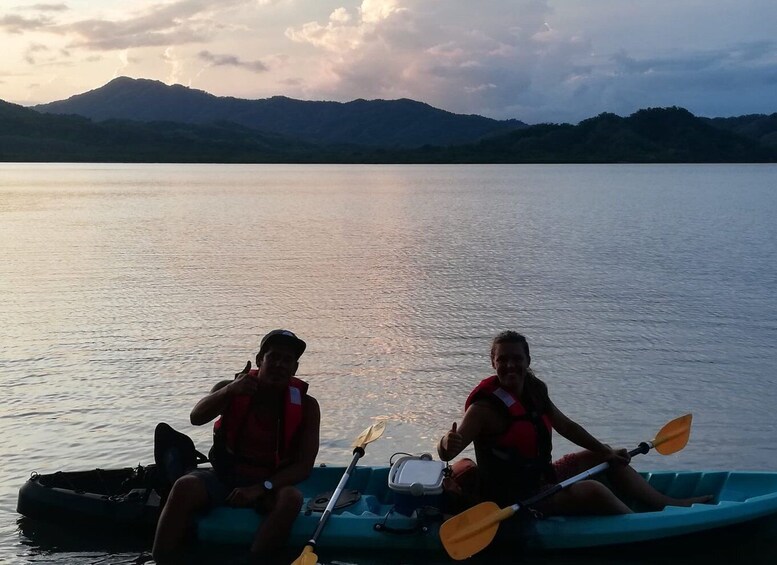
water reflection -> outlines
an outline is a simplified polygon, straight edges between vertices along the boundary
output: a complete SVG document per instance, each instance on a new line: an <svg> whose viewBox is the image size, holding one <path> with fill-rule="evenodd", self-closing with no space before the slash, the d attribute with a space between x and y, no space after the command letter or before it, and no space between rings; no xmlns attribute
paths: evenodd
<svg viewBox="0 0 777 565"><path fill-rule="evenodd" d="M190 434L203 451L210 445L210 429L188 425L190 407L219 379L233 374L255 355L259 337L272 327L290 327L310 344L300 368L323 412L321 463L348 463L350 440L377 417L389 417L387 434L368 449L363 464L386 464L394 452L432 453L438 436L460 417L468 390L490 372L487 353L490 337L507 327L524 331L532 344L533 365L562 409L609 443L631 446L650 437L664 422L689 411L695 414L691 444L677 457L648 456L637 462L638 469L777 469L777 450L772 440L777 330L777 195L776 167L412 167L100 165L0 165L0 367L4 395L0 404L0 558L35 561L48 552L16 531L15 492L30 473L133 465L150 461L154 425L162 420ZM33 553L20 557L20 538ZM98 560L71 554L71 562ZM570 449L559 439L556 453Z"/></svg>

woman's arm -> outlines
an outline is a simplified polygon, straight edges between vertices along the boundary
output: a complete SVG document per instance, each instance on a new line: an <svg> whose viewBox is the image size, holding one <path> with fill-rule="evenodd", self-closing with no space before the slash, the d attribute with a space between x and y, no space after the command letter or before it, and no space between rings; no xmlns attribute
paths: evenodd
<svg viewBox="0 0 777 565"><path fill-rule="evenodd" d="M550 417L553 428L563 437L579 446L594 452L608 453L610 448L595 438L586 430L580 425L569 418L550 401Z"/></svg>
<svg viewBox="0 0 777 565"><path fill-rule="evenodd" d="M608 445L602 443L580 425L569 418L549 400L550 408L550 417L553 428L562 436L568 440L583 448L593 452L600 453L605 456L605 460L608 460L619 463L628 464L630 459L625 449L614 450Z"/></svg>
<svg viewBox="0 0 777 565"><path fill-rule="evenodd" d="M450 430L438 441L438 454L441 460L448 461L454 458L478 437L495 432L498 427L497 416L492 408L482 402L475 402L466 411L460 425L454 422Z"/></svg>

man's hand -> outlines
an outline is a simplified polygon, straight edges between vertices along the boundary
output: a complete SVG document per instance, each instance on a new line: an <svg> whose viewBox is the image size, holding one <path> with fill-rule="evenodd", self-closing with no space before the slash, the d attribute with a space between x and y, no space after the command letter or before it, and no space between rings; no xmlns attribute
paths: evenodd
<svg viewBox="0 0 777 565"><path fill-rule="evenodd" d="M249 374L251 367L251 362L248 361L243 371L235 375L235 380L228 385L231 393L237 395L252 395L257 391L258 385L258 379L254 376Z"/></svg>
<svg viewBox="0 0 777 565"><path fill-rule="evenodd" d="M235 378L237 378L241 376L242 375L249 373L250 370L252 365L250 360L246 362L246 366L239 372L235 374Z"/></svg>
<svg viewBox="0 0 777 565"><path fill-rule="evenodd" d="M237 488L233 489L226 499L227 504L234 507L254 507L260 498L264 495L265 491L262 485L254 485L256 486Z"/></svg>

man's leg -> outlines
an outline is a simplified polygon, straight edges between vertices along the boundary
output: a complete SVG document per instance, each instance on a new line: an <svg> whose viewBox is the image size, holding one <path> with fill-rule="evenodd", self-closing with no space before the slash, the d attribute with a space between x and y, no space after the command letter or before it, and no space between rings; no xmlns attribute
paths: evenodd
<svg viewBox="0 0 777 565"><path fill-rule="evenodd" d="M255 536L251 549L252 554L258 554L277 549L285 543L291 531L292 526L300 511L303 503L303 495L298 489L292 486L287 486L279 489L269 510Z"/></svg>
<svg viewBox="0 0 777 565"><path fill-rule="evenodd" d="M168 559L178 551L182 546L195 514L209 506L209 495L205 483L200 477L193 475L185 475L175 482L158 521L152 553L154 558L158 562Z"/></svg>

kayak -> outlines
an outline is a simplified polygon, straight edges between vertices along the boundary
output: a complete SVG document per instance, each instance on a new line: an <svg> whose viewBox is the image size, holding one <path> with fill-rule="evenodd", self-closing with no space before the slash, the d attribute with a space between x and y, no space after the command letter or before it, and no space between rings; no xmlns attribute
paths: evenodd
<svg viewBox="0 0 777 565"><path fill-rule="evenodd" d="M649 541L716 529L777 515L777 472L669 472L641 473L655 488L671 496L684 497L713 494L714 502L687 507L669 507L657 512L637 512L629 515L598 517L557 517L523 520L511 519L502 523L495 544L518 543L515 536L520 535L522 547L538 549L570 549ZM391 467L356 467L317 544L318 548L422 550L443 551L438 532L444 518L440 509L441 496L421 489L400 491L391 488ZM80 472L59 472L47 475L33 474L19 491L17 511L28 518L65 524L85 523L123 531L129 529L152 530L158 516L160 499L153 487L155 472L153 465L107 471L98 469ZM306 501L294 525L289 544L302 547L314 531L328 500L343 474L345 467L318 466L300 486ZM219 507L197 519L197 535L202 543L249 544L263 517L251 509Z"/></svg>

